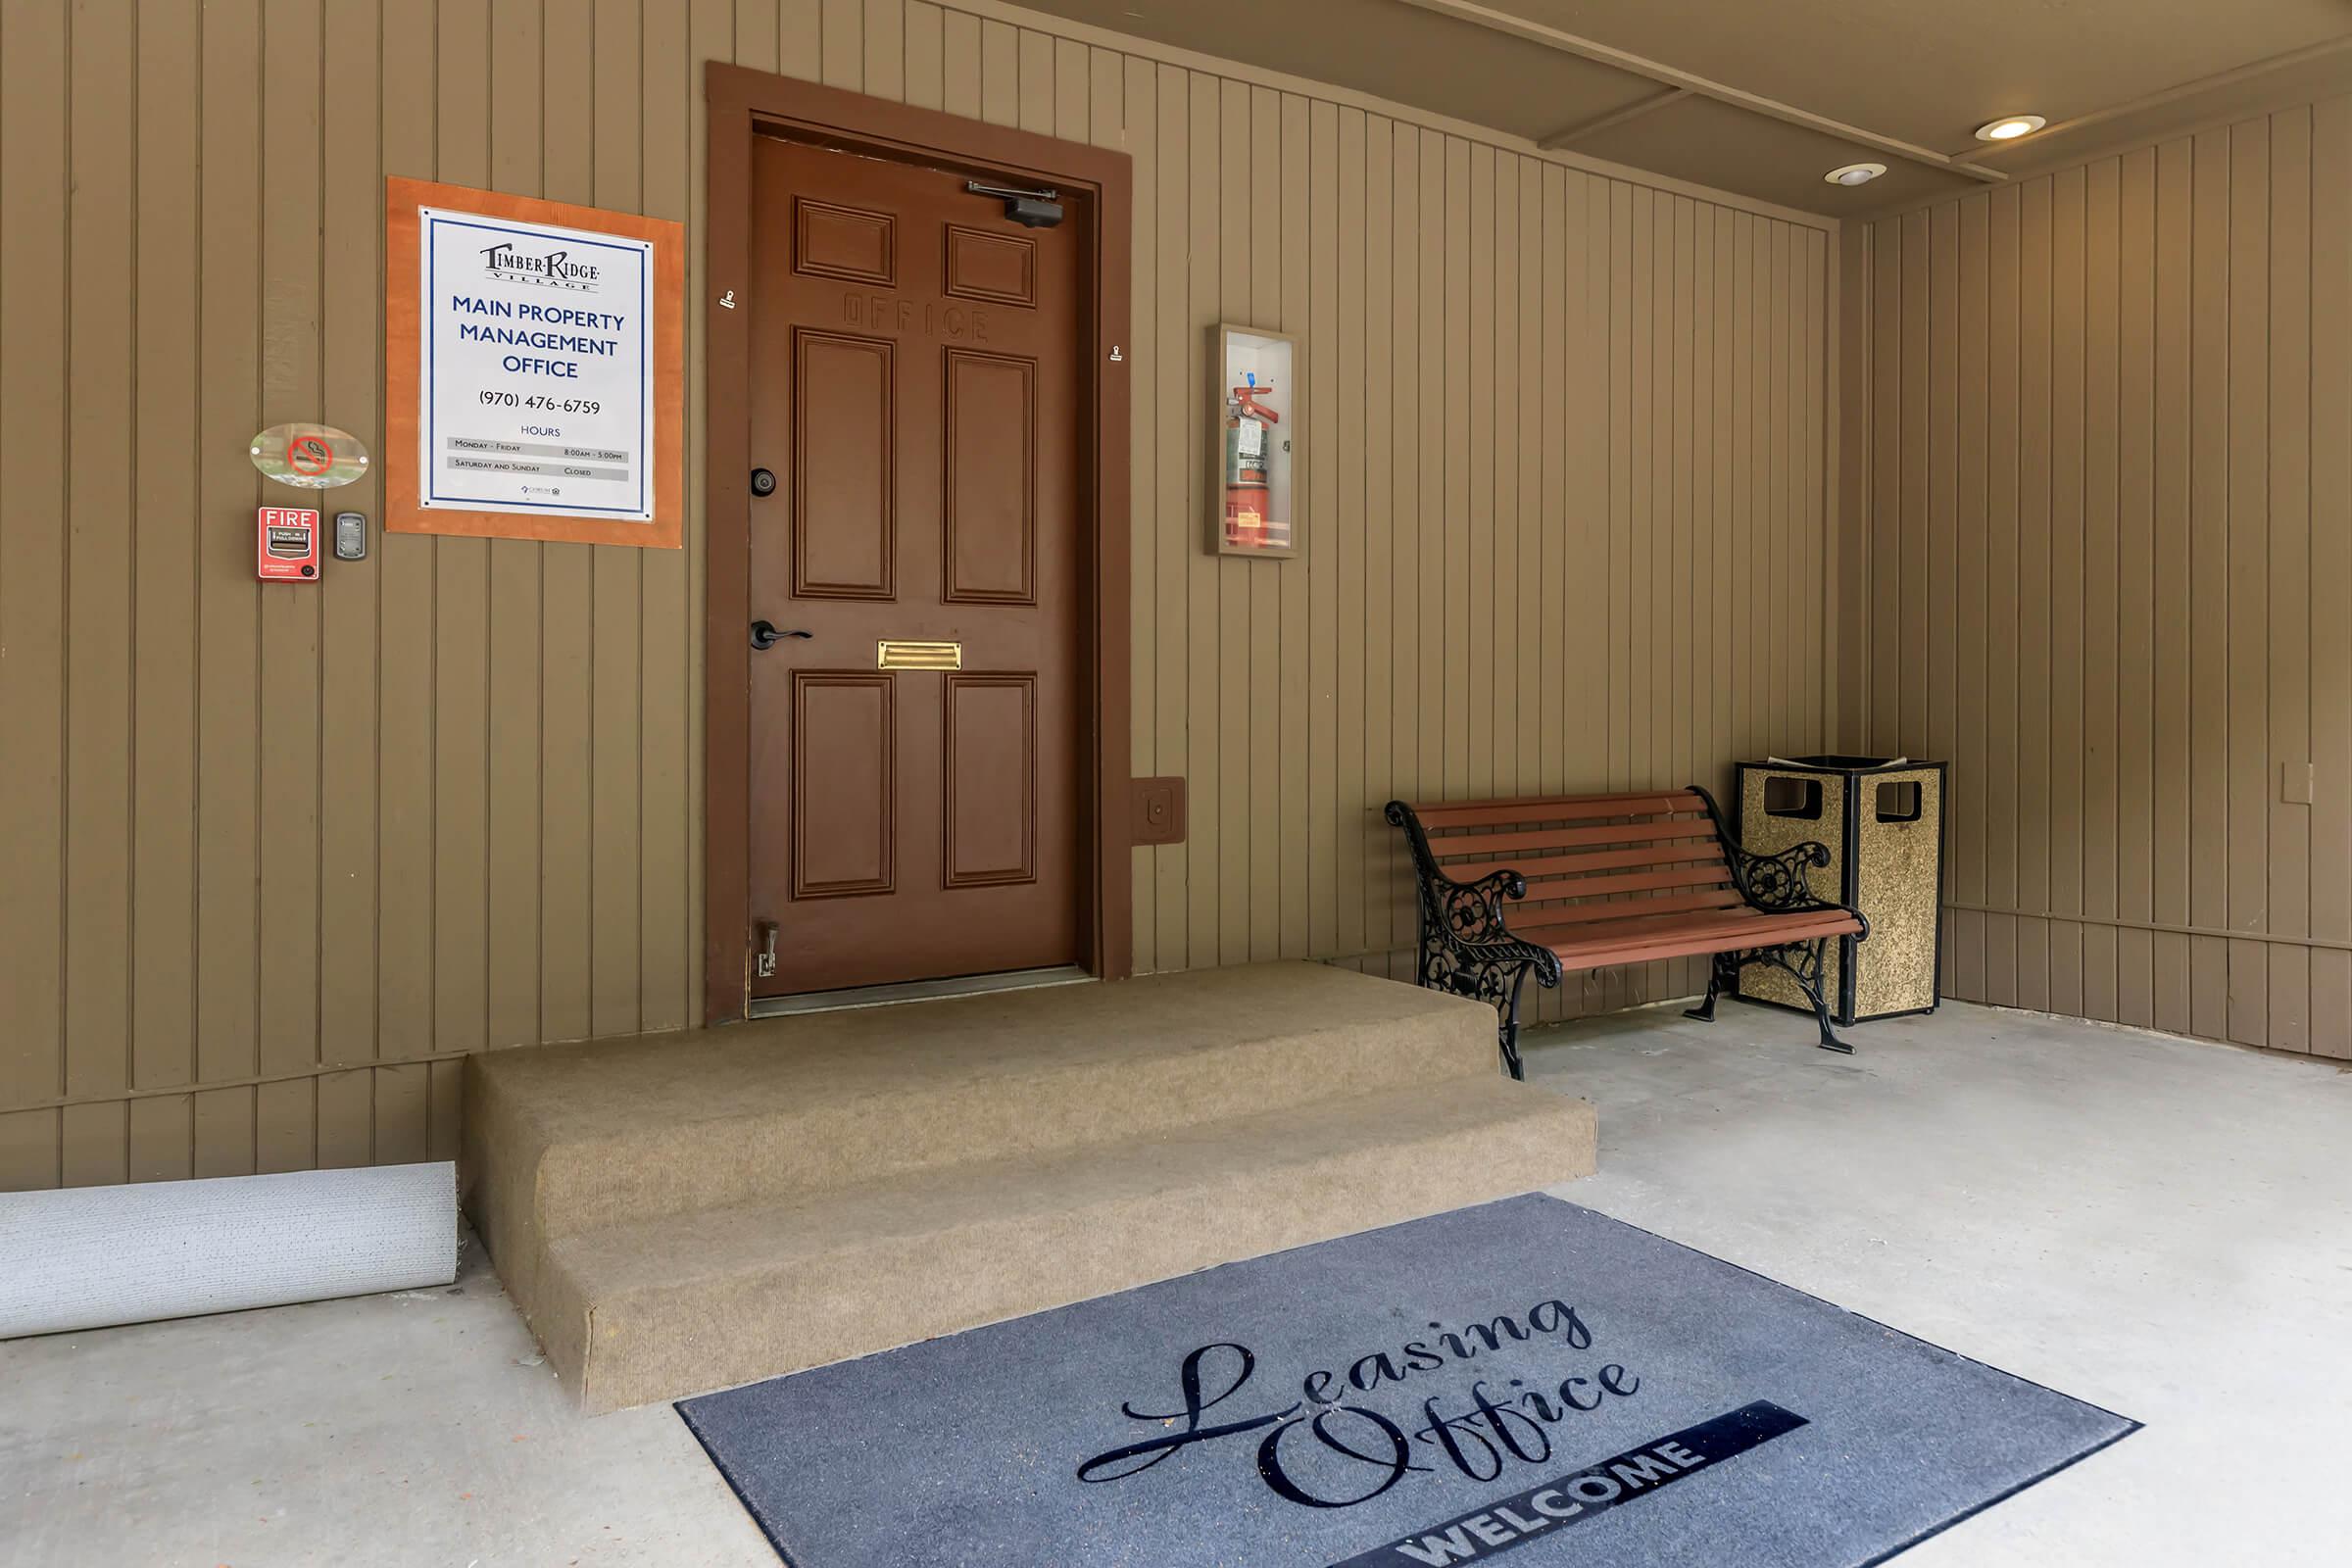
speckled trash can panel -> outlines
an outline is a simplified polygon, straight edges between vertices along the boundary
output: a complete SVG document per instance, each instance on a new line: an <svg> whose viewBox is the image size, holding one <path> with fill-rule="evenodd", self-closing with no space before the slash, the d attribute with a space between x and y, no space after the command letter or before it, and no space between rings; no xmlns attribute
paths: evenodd
<svg viewBox="0 0 2352 1568"><path fill-rule="evenodd" d="M2129 1434L2135 1424L1577 1205L1534 1194L1236 1263L1090 1301L681 1403L680 1411L793 1568L1359 1568L1498 1561L1506 1568L1690 1563L1802 1568L1871 1564Z"/></svg>
<svg viewBox="0 0 2352 1568"><path fill-rule="evenodd" d="M1854 1011L1858 1019L1927 1009L1937 1003L1943 768L1927 767L1869 773L1860 782L1861 801L1855 823L1858 906L1871 924L1867 952L1857 956L1854 977ZM1874 802L1878 790L1888 785L1917 785L1917 815L1907 818L1883 816Z"/></svg>

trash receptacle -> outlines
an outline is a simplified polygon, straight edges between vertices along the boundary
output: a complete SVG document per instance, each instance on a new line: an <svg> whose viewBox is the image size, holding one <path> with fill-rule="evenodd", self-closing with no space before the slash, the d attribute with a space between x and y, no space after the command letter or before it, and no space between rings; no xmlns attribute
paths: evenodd
<svg viewBox="0 0 2352 1568"><path fill-rule="evenodd" d="M1738 763L1737 835L1750 852L1772 854L1812 839L1828 847L1831 864L1809 872L1817 897L1858 906L1869 922L1869 940L1843 937L1826 959L1825 990L1838 1024L1934 1010L1937 1004L1941 937L1942 829L1947 764L1897 758L1814 756ZM1790 976L1774 965L1748 965L1740 974L1740 997L1812 1010Z"/></svg>

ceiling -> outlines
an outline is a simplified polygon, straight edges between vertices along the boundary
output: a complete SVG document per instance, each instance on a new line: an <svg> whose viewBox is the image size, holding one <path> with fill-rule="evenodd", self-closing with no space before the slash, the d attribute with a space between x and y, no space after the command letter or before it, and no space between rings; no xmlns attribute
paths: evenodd
<svg viewBox="0 0 2352 1568"><path fill-rule="evenodd" d="M1022 0L1029 7L1175 46L1331 83L1585 155L1814 213L1848 216L1999 181L2020 172L2278 103L2352 90L2352 0L1984 0L1966 6L1912 0ZM2007 114L2040 114L2050 122L2043 132L1994 147L1974 139L1977 124ZM1822 182L1830 168L1862 161L1886 163L1887 175L1850 190Z"/></svg>

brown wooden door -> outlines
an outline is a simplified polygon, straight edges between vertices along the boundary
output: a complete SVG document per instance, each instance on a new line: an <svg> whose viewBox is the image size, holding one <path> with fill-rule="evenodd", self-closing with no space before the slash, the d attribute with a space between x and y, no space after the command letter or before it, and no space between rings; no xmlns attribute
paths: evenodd
<svg viewBox="0 0 2352 1568"><path fill-rule="evenodd" d="M790 634L751 658L750 914L779 927L776 972L751 984L758 997L1071 963L1083 960L1080 782L1086 561L1080 544L1082 208L1058 228L1029 230L1007 220L1001 201L964 192L964 174L761 138L755 159L751 462L776 475L774 491L752 499L751 614ZM877 668L883 640L959 644L959 670Z"/></svg>

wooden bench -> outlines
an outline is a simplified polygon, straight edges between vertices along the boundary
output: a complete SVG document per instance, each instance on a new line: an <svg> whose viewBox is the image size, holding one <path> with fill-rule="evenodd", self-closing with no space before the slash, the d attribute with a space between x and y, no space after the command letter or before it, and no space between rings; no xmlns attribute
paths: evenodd
<svg viewBox="0 0 2352 1568"><path fill-rule="evenodd" d="M1827 847L1811 841L1769 856L1750 854L1735 843L1710 793L1693 785L1688 789L1587 796L1387 805L1386 818L1404 832L1415 864L1419 905L1418 978L1421 985L1491 1003L1498 1010L1500 1051L1511 1077L1524 1077L1517 1042L1521 989L1530 973L1548 989L1565 973L1697 955L1713 956L1705 1000L1686 1015L1711 1021L1718 993L1737 990L1740 969L1755 962L1777 965L1792 976L1817 1014L1823 1049L1852 1053L1834 1033L1822 984L1827 944L1844 936L1868 937L1867 921L1857 908L1816 899L1805 873L1830 861Z"/></svg>

